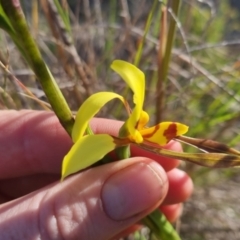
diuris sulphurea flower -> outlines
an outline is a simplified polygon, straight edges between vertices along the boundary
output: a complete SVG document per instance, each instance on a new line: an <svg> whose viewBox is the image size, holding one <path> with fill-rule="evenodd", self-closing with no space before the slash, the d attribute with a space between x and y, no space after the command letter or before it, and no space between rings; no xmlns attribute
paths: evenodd
<svg viewBox="0 0 240 240"><path fill-rule="evenodd" d="M119 74L133 92L133 98L134 108L130 112L128 102L119 94L111 92L100 92L92 95L82 104L77 113L72 133L73 146L63 160L62 169L62 179L95 163L101 159L109 152L119 147L131 144L135 144L147 150L157 154L180 159L186 161L209 167L231 167L240 165L240 160L238 151L218 142L202 139L191 138L183 136L188 130L187 126L181 123L175 122L163 122L148 128L149 116L143 109L145 90L145 77L142 71L130 63L120 60L115 60L110 67ZM85 135L89 122L99 111L103 106L113 99L119 99L124 105L128 111L129 115L120 130L117 138L107 134ZM180 153L164 149L163 146L173 139L179 140L185 143L193 145L209 153Z"/></svg>
<svg viewBox="0 0 240 240"><path fill-rule="evenodd" d="M74 144L70 151L64 158L62 170L62 178L87 167L99 160L105 155L117 147L127 145L131 143L142 144L146 143L146 142L161 146L165 145L172 139L187 132L188 127L180 123L168 122L160 123L152 127L146 127L149 120L149 116L143 109L145 90L145 77L142 71L133 65L127 62L119 60L115 60L110 67L121 76L133 92L133 98L134 108L120 130L119 137L114 137L107 134L88 135L84 135L90 120L105 104L114 99L118 99L127 107L128 105L125 99L121 95L111 92L101 92L91 95L81 106L76 115L76 118L72 133L72 137Z"/></svg>

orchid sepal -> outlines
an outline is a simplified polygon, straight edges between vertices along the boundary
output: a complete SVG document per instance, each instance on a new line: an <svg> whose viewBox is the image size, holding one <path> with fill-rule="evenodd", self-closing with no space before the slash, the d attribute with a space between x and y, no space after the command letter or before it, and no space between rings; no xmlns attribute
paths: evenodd
<svg viewBox="0 0 240 240"><path fill-rule="evenodd" d="M94 117L105 104L114 99L119 99L127 108L127 104L125 100L121 95L111 92L100 92L90 96L81 106L78 111L76 115L75 121L72 132L72 139L74 143L83 136L85 132L90 120Z"/></svg>
<svg viewBox="0 0 240 240"><path fill-rule="evenodd" d="M98 161L102 158L108 153L116 148L117 146L115 142L114 138L107 134L99 134L97 135L88 135L84 136L76 142L68 153L64 158L62 166L62 180L69 175L79 171L88 167Z"/></svg>

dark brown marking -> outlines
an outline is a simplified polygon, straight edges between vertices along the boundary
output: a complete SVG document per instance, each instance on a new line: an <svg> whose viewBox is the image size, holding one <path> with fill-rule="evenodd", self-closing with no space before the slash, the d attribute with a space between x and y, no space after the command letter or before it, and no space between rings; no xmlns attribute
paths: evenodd
<svg viewBox="0 0 240 240"><path fill-rule="evenodd" d="M159 124L155 126L154 125L154 129L153 132L146 134L143 135L144 138L151 138L160 128L160 124Z"/></svg>
<svg viewBox="0 0 240 240"><path fill-rule="evenodd" d="M171 139L172 139L177 136L177 127L176 123L172 122L174 123L171 123L167 129L163 132L163 134L166 138L168 143Z"/></svg>

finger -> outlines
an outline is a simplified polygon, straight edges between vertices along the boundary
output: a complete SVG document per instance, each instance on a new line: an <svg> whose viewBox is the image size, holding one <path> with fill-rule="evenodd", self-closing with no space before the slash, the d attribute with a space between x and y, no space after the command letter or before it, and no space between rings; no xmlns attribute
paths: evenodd
<svg viewBox="0 0 240 240"><path fill-rule="evenodd" d="M168 220L168 221L172 222L172 223L177 221L180 217L182 213L183 207L181 203L177 204L169 205L160 206L159 208L161 212L165 215ZM113 238L113 240L114 240L127 236L132 233L142 228L143 226L139 224L136 224L126 229Z"/></svg>
<svg viewBox="0 0 240 240"><path fill-rule="evenodd" d="M180 217L182 213L183 209L183 207L181 203L177 204L169 205L160 206L159 208L166 217L168 220L168 221L172 222L172 223L177 221ZM127 236L132 233L136 231L141 229L143 226L139 224L136 224L126 229L114 237L113 240L114 240Z"/></svg>
<svg viewBox="0 0 240 240"><path fill-rule="evenodd" d="M5 180L0 181L0 195L5 196L5 199L11 200L19 197L41 188L59 179L59 174L37 174L33 175ZM163 204L173 204L178 203L184 201L189 198L192 193L193 189L193 184L190 178L185 172L178 169L175 169L167 173L169 184L169 188L168 193L165 200L164 200Z"/></svg>
<svg viewBox="0 0 240 240"><path fill-rule="evenodd" d="M173 159L155 154L155 153L147 151L147 150L139 148L135 146L134 145L131 149L131 152L133 156L144 156L152 159L158 162L165 170L165 171L169 171L178 166L180 162L179 160ZM180 143L175 141L172 141L168 143L164 148L175 151L179 151L180 152L182 151L182 147Z"/></svg>
<svg viewBox="0 0 240 240"><path fill-rule="evenodd" d="M180 217L182 213L183 209L183 205L180 203L176 204L168 205L164 205L160 206L160 209L164 214L168 220L168 221L173 222L177 221Z"/></svg>
<svg viewBox="0 0 240 240"><path fill-rule="evenodd" d="M60 178L59 174L34 174L36 175L31 175L27 176L14 178L3 180L0 181L0 196L4 196L6 202L20 197L48 185L59 180Z"/></svg>
<svg viewBox="0 0 240 240"><path fill-rule="evenodd" d="M140 230L143 226L139 224L135 224L127 228L113 237L113 238L110 239L112 240L116 240L121 239L127 236L128 236L136 231Z"/></svg>
<svg viewBox="0 0 240 240"><path fill-rule="evenodd" d="M179 203L184 201L188 199L192 193L193 191L193 183L190 177L183 171L179 169L174 169L170 171L167 174L169 182L169 189L166 197L163 203L167 205Z"/></svg>
<svg viewBox="0 0 240 240"><path fill-rule="evenodd" d="M60 124L57 118L52 112L34 111L27 110L19 111L8 111L0 111L0 128L1 132L0 139L0 179L13 178L28 175L33 175L39 173L60 173L62 160L64 156L69 150L72 144L72 141ZM99 119L92 119L92 128L97 133L107 133L115 135L122 124L122 122L118 121ZM137 148L133 148L133 156L139 156L141 152L142 156L148 155L162 164L165 169L168 170L177 165L178 161L174 160L170 160L163 157L160 157ZM179 149L179 145L170 142L169 148L177 150Z"/></svg>
<svg viewBox="0 0 240 240"><path fill-rule="evenodd" d="M44 239L84 239L93 240L97 239L102 240L109 239L138 221L155 208L162 202L166 194L168 186L167 177L164 170L156 162L149 159L139 157L113 163L90 169L69 178L59 184L54 184L45 188L8 203L4 204L0 206L0 230L2 239L31 239L35 238Z"/></svg>
<svg viewBox="0 0 240 240"><path fill-rule="evenodd" d="M121 121L114 120L102 118L93 118L90 122L91 127L92 131L96 134L103 133L109 134L113 136L118 136L118 132L121 127L123 124L123 122Z"/></svg>
<svg viewBox="0 0 240 240"><path fill-rule="evenodd" d="M0 195L4 195L6 197L10 200L17 198L38 189L58 180L60 178L59 174L37 174L33 175L3 180L0 181ZM183 171L178 169L174 169L167 174L169 181L169 188L168 193L165 200L164 200L163 204L173 204L178 203L184 201L189 198L192 193L193 189L193 185L192 181L188 175Z"/></svg>
<svg viewBox="0 0 240 240"><path fill-rule="evenodd" d="M17 177L29 174L44 173L60 173L61 169L61 164L63 157L69 150L72 144L72 141L60 124L55 115L51 112L31 111L26 110L22 111L0 111L0 118L0 179Z"/></svg>

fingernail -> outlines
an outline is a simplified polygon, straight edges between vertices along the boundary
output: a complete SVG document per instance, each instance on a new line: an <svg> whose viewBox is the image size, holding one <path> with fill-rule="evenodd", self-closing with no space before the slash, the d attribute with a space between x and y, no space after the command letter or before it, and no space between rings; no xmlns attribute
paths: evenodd
<svg viewBox="0 0 240 240"><path fill-rule="evenodd" d="M103 208L106 213L111 219L116 220L123 220L134 216L153 206L161 200L161 198L166 191L165 186L166 179L166 175L163 169L157 163L153 162L147 163L143 162L141 163L137 163L127 167L119 171L108 178L103 187L102 192L102 198Z"/></svg>

